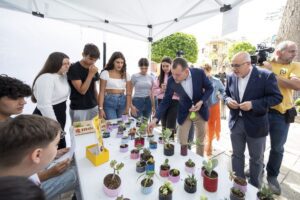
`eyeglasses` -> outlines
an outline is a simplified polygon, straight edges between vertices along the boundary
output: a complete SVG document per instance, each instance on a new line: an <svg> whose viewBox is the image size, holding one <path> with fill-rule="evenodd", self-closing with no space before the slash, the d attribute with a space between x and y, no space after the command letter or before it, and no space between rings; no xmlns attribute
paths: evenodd
<svg viewBox="0 0 300 200"><path fill-rule="evenodd" d="M249 61L245 62L241 64L231 64L231 67L234 68L238 68L244 65L244 64L249 63L247 62Z"/></svg>
<svg viewBox="0 0 300 200"><path fill-rule="evenodd" d="M66 133L65 131L61 130L60 133L60 139L63 139L65 137Z"/></svg>

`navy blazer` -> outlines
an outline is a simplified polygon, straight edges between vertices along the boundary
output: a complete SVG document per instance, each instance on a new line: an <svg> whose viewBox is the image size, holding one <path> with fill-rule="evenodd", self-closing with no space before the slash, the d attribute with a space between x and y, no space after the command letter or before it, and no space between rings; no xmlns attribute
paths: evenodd
<svg viewBox="0 0 300 200"><path fill-rule="evenodd" d="M180 83L176 83L172 75L168 79L166 91L163 99L159 105L155 117L159 120L165 113L171 103L174 92L179 96L179 106L177 114L177 120L180 125L183 124L189 113L189 109L193 106L191 105L195 104L202 99L203 104L200 110L198 112L206 122L209 116L207 101L213 91L213 88L211 83L207 77L202 69L194 68L189 68L192 77L193 93L193 98L191 99L184 90Z"/></svg>
<svg viewBox="0 0 300 200"><path fill-rule="evenodd" d="M224 99L226 104L229 99L230 98L240 103L247 101L252 101L252 109L249 111L245 111L238 109L230 109L229 124L229 128L232 129L239 116L239 112L242 112L242 117L247 135L254 138L263 137L267 135L269 130L268 116L267 113L269 108L278 104L282 101L282 96L279 90L278 86L277 81L274 74L267 70L253 66L253 68L242 99L239 98L238 83L238 79L236 75L232 74L227 77L227 81Z"/></svg>

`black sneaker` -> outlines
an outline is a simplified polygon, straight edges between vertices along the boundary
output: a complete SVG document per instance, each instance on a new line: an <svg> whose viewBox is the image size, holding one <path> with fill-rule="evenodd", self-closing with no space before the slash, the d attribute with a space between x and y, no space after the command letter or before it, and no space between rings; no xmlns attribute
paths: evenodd
<svg viewBox="0 0 300 200"><path fill-rule="evenodd" d="M267 177L268 184L270 189L271 189L274 194L279 195L281 194L281 188L279 183L277 179L277 177L271 176L272 177Z"/></svg>

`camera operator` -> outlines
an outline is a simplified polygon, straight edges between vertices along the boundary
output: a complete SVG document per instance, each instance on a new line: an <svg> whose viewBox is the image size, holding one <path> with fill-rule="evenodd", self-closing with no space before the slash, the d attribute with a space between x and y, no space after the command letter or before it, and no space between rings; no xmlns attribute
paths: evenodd
<svg viewBox="0 0 300 200"><path fill-rule="evenodd" d="M284 149L284 145L287 139L288 132L290 123L294 122L294 119L297 114L293 104L293 90L300 90L300 62L293 62L293 60L297 54L297 47L295 43L291 41L284 41L277 45L275 52L274 58L269 62L263 62L263 66L274 73L276 77L280 91L283 96L282 102L276 106L272 107L269 111L269 118L271 150L270 151L269 158L266 169L267 171L267 179L270 187L274 194L281 195L281 189L277 179L280 169L283 157Z"/></svg>

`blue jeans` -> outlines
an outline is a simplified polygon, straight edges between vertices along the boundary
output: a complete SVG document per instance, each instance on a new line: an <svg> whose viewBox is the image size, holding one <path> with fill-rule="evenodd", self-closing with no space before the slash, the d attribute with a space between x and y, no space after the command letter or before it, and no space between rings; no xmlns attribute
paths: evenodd
<svg viewBox="0 0 300 200"><path fill-rule="evenodd" d="M270 113L268 114L269 120L269 125L270 131L269 129L270 135L271 149L270 151L269 158L266 169L267 169L267 175L269 176L273 176L277 177L280 171L280 169L283 157L284 149L284 145L287 139L290 124L285 122L285 117L283 114L275 113Z"/></svg>
<svg viewBox="0 0 300 200"><path fill-rule="evenodd" d="M104 105L103 105L106 116L106 120L116 119L121 117L125 110L126 106L126 96L123 94L106 94L104 98Z"/></svg>
<svg viewBox="0 0 300 200"><path fill-rule="evenodd" d="M134 97L132 101L132 103L138 110L137 115L136 117L138 118L142 116L148 119L150 118L151 113L152 109L151 100L149 96L147 97Z"/></svg>
<svg viewBox="0 0 300 200"><path fill-rule="evenodd" d="M41 187L45 193L46 199L54 199L58 198L60 194L67 192L71 190L75 190L76 196L78 200L82 199L81 198L80 190L78 181L77 177L77 173L75 167L76 166L72 166L60 175L49 179L41 183Z"/></svg>

